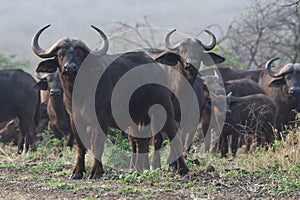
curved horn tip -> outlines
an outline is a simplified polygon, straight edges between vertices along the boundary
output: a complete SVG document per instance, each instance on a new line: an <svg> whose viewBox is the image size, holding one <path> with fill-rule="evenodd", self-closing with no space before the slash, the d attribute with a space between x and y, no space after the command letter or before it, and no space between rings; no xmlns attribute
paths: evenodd
<svg viewBox="0 0 300 200"><path fill-rule="evenodd" d="M173 30L167 33L164 38L165 47L168 49L172 51L176 51L174 50L178 49L179 44L175 45L176 46L171 46L169 39L172 34L177 30L175 29L173 29Z"/></svg>
<svg viewBox="0 0 300 200"><path fill-rule="evenodd" d="M47 28L51 26L51 24L49 24L45 26Z"/></svg>
<svg viewBox="0 0 300 200"><path fill-rule="evenodd" d="M48 50L50 51L47 51L43 49L39 46L39 41L38 43L39 38L42 33L46 29L52 25L49 24L47 25L42 28L36 33L35 34L32 39L31 43L31 47L34 53L38 56L42 58L46 58L53 57L53 55L51 53L51 49Z"/></svg>
<svg viewBox="0 0 300 200"><path fill-rule="evenodd" d="M108 39L105 33L101 30L95 26L93 25L90 26L99 33L102 39L102 44L98 50L95 50L91 52L91 55L96 56L96 57L104 55L108 51L109 47Z"/></svg>
<svg viewBox="0 0 300 200"><path fill-rule="evenodd" d="M203 50L209 51L213 49L216 45L217 42L216 39L215 35L210 31L208 30L204 30L204 32L208 33L210 35L211 41L208 45L204 45L201 41L197 39L198 43L205 49Z"/></svg>
<svg viewBox="0 0 300 200"><path fill-rule="evenodd" d="M39 32L41 32L45 30L46 29L52 25L50 24L47 25L42 28L41 28Z"/></svg>
<svg viewBox="0 0 300 200"><path fill-rule="evenodd" d="M107 40L107 37L103 31L97 27L93 25L90 26L99 33L100 33L101 36L106 40Z"/></svg>
<svg viewBox="0 0 300 200"><path fill-rule="evenodd" d="M279 57L276 57L269 59L266 64L265 67L265 68L269 68L267 67L273 62L280 59Z"/></svg>
<svg viewBox="0 0 300 200"><path fill-rule="evenodd" d="M96 29L97 27L93 25L89 25L93 28Z"/></svg>
<svg viewBox="0 0 300 200"><path fill-rule="evenodd" d="M207 29L204 30L206 33L213 34L212 32Z"/></svg>

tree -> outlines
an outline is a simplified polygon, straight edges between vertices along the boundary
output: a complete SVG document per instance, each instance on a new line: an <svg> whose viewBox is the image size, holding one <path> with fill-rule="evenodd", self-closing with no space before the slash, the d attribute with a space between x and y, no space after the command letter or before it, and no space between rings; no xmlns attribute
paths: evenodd
<svg viewBox="0 0 300 200"><path fill-rule="evenodd" d="M13 68L24 69L29 67L30 63L31 62L27 61L16 60L16 55L14 54L9 54L6 52L0 52L0 69L11 69Z"/></svg>
<svg viewBox="0 0 300 200"><path fill-rule="evenodd" d="M280 57L282 63L293 62L300 62L300 13L295 11L294 6L288 6L275 0L272 0L265 3L255 0L248 9L248 12L232 22L221 45L223 51L230 49L233 55L238 58L238 62L243 63L252 68L263 67L270 57Z"/></svg>
<svg viewBox="0 0 300 200"><path fill-rule="evenodd" d="M151 48L164 48L163 38L165 34L166 30L158 28L153 27L145 16L143 22L137 22L133 25L123 22L115 22L113 28L110 32L112 33L112 37L110 39L110 49L111 53L119 53L129 51L136 49Z"/></svg>

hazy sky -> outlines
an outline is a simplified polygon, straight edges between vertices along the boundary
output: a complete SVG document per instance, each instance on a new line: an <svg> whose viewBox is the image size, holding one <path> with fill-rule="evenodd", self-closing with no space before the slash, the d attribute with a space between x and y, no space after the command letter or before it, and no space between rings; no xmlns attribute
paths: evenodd
<svg viewBox="0 0 300 200"><path fill-rule="evenodd" d="M191 35L198 33L207 26L213 24L218 24L225 30L234 18L239 16L246 8L247 4L252 1L230 0L213 0L209 1L205 0L131 0L111 0L107 1L95 0L74 0L70 1L56 0L47 1L35 0L26 1L16 0L11 1L2 1L0 8L0 51L7 51L18 54L18 58L30 60L34 66L40 59L32 53L30 45L31 39L37 30L47 24L52 25L41 38L41 43L42 47L46 48L58 39L67 36L75 36L92 45L98 42L96 36L89 26L92 24L100 28L109 36L111 29L115 22L123 22L134 26L136 22L143 22L145 15L152 26L170 29L176 28L179 31Z"/></svg>

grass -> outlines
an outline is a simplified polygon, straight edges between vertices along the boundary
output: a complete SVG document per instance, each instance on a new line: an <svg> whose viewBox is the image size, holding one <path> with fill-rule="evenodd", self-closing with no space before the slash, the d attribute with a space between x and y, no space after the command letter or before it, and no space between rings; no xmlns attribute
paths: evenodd
<svg viewBox="0 0 300 200"><path fill-rule="evenodd" d="M20 155L16 155L16 147L8 146L1 146L0 156L8 159L0 159L0 169L29 171L36 174L31 176L27 175L21 176L19 180L34 180L41 181L42 186L59 189L59 190L70 193L80 190L98 190L107 192L112 191L119 195L140 194L145 199L153 197L156 192L172 193L179 189L188 189L192 191L226 190L222 185L200 185L197 181L191 180L182 181L180 176L167 171L167 166L151 171L147 170L142 173L135 172L131 172L127 169L130 156L130 148L128 140L120 137L112 138L108 138L115 144L106 150L104 163L106 169L111 169L98 181L102 184L78 184L75 182L61 182L39 175L53 173L62 177L69 177L71 173L75 158L75 150L72 151L62 148L62 143L52 139L49 132L45 132L44 140L38 144L38 151ZM196 144L187 156L187 164L191 171L200 173L204 172L208 165L214 166L215 172L218 176L236 180L245 177L253 179L269 180L263 185L272 195L292 195L300 190L300 128L296 128L287 135L284 140L275 142L268 150L258 148L249 154L244 154L240 148L236 158L226 158L221 159L219 155L208 155L198 151L198 147ZM86 159L87 172L90 172L93 159L93 155L89 152ZM115 188L104 181L109 181L129 185L121 188ZM153 189L147 188L147 186L154 186L161 189ZM116 151L120 152L121 149L124 154L115 154ZM136 187L131 185L142 185L146 187ZM6 175L1 175L0 178L5 179ZM121 165L125 170L119 170ZM199 160L197 164L193 161ZM118 170L113 169L117 166Z"/></svg>

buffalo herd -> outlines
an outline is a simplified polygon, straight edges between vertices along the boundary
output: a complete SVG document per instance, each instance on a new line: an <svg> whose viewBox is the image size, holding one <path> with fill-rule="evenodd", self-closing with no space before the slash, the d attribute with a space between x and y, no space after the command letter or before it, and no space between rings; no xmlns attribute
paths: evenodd
<svg viewBox="0 0 300 200"><path fill-rule="evenodd" d="M195 38L186 38L176 45L171 44L171 36L176 30L167 33L164 40L166 50L148 48L121 54L108 54L109 42L105 33L95 26L91 26L99 35L102 42L100 47L92 50L81 40L69 37L58 40L48 50L39 46L39 37L51 25L47 25L38 31L33 37L31 46L34 54L43 59L35 68L37 81L29 74L21 70L0 70L0 89L1 93L0 104L0 141L5 144L12 143L18 146L18 153L36 150L36 142L40 139L37 134L49 128L56 138L67 138L66 146L72 149L74 141L76 146L76 159L71 179L83 179L85 171L85 154L90 148L94 156L94 161L89 178L98 179L104 174L102 158L109 128L115 128L127 133L132 149L131 167L138 171L161 167L159 151L165 138L169 139L170 151L168 161L170 169L182 175L187 174L189 170L183 156L193 143L195 135L201 137L205 145L205 151L221 151L221 157L226 157L230 146L231 153L234 158L238 148L243 144L248 152L251 145L258 145L264 148L269 148L275 140L285 137L285 127L295 122L296 113L300 111L300 63L289 63L283 66L274 67L274 61L280 58L271 58L263 68L244 70L231 67L208 67L224 62L224 58L211 51L217 44L214 34L207 30L205 31L211 39L208 45ZM138 71L134 78L130 78L121 86L117 83L128 74ZM151 112L158 105L164 109L163 117L159 117ZM130 86L141 80L146 81L130 94ZM148 158L149 145L152 141L154 148L151 163ZM115 88L122 87L116 99ZM159 81L166 82L167 85L161 85ZM197 104L189 103L196 99ZM153 76L159 83L153 82ZM119 120L124 117L131 120ZM213 139L212 135L217 135L217 139ZM182 98L186 105L182 106ZM129 94L130 98L124 98Z"/></svg>

